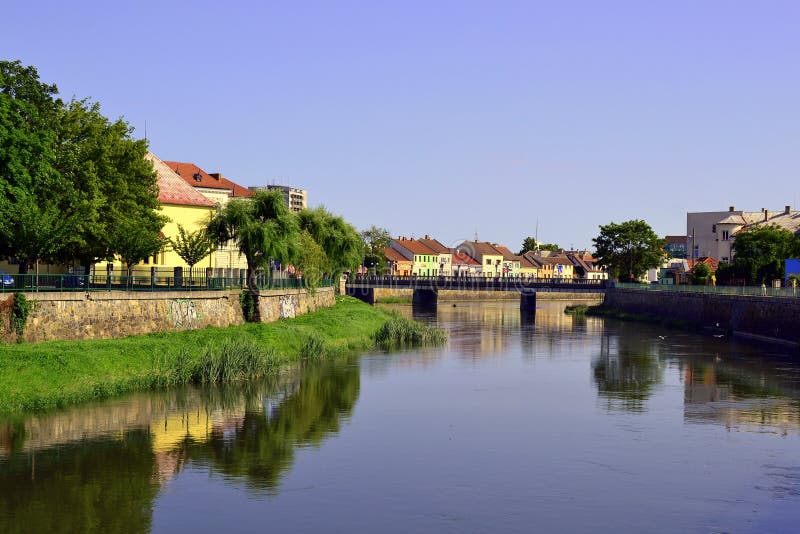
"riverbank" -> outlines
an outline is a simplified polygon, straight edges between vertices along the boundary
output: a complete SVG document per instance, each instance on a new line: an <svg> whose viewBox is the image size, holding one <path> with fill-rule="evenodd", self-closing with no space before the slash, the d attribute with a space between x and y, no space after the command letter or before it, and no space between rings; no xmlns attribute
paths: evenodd
<svg viewBox="0 0 800 534"><path fill-rule="evenodd" d="M306 359L335 356L375 347L375 333L395 315L348 297L337 297L335 306L297 317L267 324L259 323L136 336L118 339L49 342L4 346L0 358L0 414L46 410L134 391L191 382L249 378L271 373ZM242 351L252 355L233 370L224 353L230 353L231 359L240 359Z"/></svg>

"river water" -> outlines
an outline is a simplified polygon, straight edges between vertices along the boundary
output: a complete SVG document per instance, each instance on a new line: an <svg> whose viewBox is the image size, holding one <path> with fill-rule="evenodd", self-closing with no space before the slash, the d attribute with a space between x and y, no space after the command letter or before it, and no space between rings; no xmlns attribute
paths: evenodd
<svg viewBox="0 0 800 534"><path fill-rule="evenodd" d="M442 348L368 354L295 371L265 382L218 388L191 388L130 396L59 412L0 422L0 532L710 532L797 532L800 515L800 367L797 350L745 344L728 339L618 321L563 315L564 302L540 302L534 322L521 319L517 303L442 303L437 314L417 316L449 331L450 342ZM401 313L413 314L410 307L397 306Z"/></svg>

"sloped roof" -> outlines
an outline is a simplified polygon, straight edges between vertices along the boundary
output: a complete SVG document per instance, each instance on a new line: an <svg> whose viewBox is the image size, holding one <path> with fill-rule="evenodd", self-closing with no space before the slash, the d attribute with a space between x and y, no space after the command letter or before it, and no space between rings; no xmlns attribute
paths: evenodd
<svg viewBox="0 0 800 534"><path fill-rule="evenodd" d="M450 253L450 249L437 240L436 239L432 239L427 236L417 240L435 252L439 254L445 254Z"/></svg>
<svg viewBox="0 0 800 534"><path fill-rule="evenodd" d="M540 268L540 265L533 261L525 255L521 256L517 256L517 258L520 262L520 268L536 269Z"/></svg>
<svg viewBox="0 0 800 534"><path fill-rule="evenodd" d="M188 184L165 163L150 152L144 157L152 162L157 175L157 183L159 191L159 201L164 204L182 205L208 207L213 207L217 205L214 202L208 199Z"/></svg>
<svg viewBox="0 0 800 534"><path fill-rule="evenodd" d="M476 258L486 255L503 256L503 253L499 251L488 242L474 241L464 241L458 248L466 251L471 255Z"/></svg>
<svg viewBox="0 0 800 534"><path fill-rule="evenodd" d="M451 249L452 257L452 264L469 265L481 265L477 260L473 258L467 253L461 250L455 249Z"/></svg>
<svg viewBox="0 0 800 534"><path fill-rule="evenodd" d="M387 260L397 262L409 262L412 260L408 260L397 251L391 248L387 247L385 250L385 256Z"/></svg>
<svg viewBox="0 0 800 534"><path fill-rule="evenodd" d="M744 218L740 215L736 214L732 214L717 222L717 224L735 224L742 225L746 223Z"/></svg>
<svg viewBox="0 0 800 534"><path fill-rule="evenodd" d="M393 241L405 248L414 254L435 255L438 253L418 240L411 238L400 238L398 239L394 239Z"/></svg>
<svg viewBox="0 0 800 534"><path fill-rule="evenodd" d="M506 247L501 245L493 245L493 249L494 248L503 255L504 260L509 261L519 261L519 257L512 252Z"/></svg>
<svg viewBox="0 0 800 534"><path fill-rule="evenodd" d="M209 174L194 163L188 162L164 161L164 163L168 165L184 180L192 187L201 187L213 189L229 190L231 197L252 197L255 193L247 188L233 182L225 178L219 173Z"/></svg>

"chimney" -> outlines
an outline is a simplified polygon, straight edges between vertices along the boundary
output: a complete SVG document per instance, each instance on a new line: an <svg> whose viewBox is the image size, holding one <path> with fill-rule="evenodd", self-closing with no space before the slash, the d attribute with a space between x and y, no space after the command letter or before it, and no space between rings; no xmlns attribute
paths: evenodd
<svg viewBox="0 0 800 534"><path fill-rule="evenodd" d="M767 221L769 217L769 213L768 210L764 209L763 208L764 215L764 219L765 223Z"/></svg>
<svg viewBox="0 0 800 534"><path fill-rule="evenodd" d="M221 173L210 173L210 175L218 181L221 179Z"/></svg>
<svg viewBox="0 0 800 534"><path fill-rule="evenodd" d="M791 207L790 205L786 205L785 208L785 212L783 212L787 215L791 214Z"/></svg>
<svg viewBox="0 0 800 534"><path fill-rule="evenodd" d="M428 234L425 234L424 239L429 240L430 238Z"/></svg>
<svg viewBox="0 0 800 534"><path fill-rule="evenodd" d="M734 212L735 210L735 206L730 206L729 209L730 212Z"/></svg>

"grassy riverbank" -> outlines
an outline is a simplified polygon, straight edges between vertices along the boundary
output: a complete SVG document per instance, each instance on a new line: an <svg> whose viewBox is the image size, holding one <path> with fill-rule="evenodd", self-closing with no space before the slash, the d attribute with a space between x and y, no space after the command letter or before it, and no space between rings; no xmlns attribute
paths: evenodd
<svg viewBox="0 0 800 534"><path fill-rule="evenodd" d="M34 344L0 346L0 414L50 409L136 390L143 390L192 382L197 383L255 378L278 371L282 367L305 360L334 356L375 347L375 335L385 323L398 320L395 315L348 297L338 297L336 306L298 317L267 324L256 324L129 337L120 339L46 342ZM405 338L397 338L396 343L402 343Z"/></svg>
<svg viewBox="0 0 800 534"><path fill-rule="evenodd" d="M682 320L666 318L653 313L632 313L622 312L603 305L588 306L583 313L589 316L596 316L610 318L627 321L642 322L642 323L655 324L673 328L692 329L696 327L689 322ZM570 313L566 309L564 313Z"/></svg>

